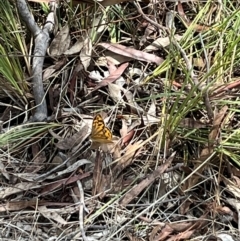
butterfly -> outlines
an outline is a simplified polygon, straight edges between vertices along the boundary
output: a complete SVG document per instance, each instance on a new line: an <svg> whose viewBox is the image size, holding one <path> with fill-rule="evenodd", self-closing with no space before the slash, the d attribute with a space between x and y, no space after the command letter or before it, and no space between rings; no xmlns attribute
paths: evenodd
<svg viewBox="0 0 240 241"><path fill-rule="evenodd" d="M90 136L93 142L104 143L112 143L112 134L108 127L107 128L102 117L100 114L98 114L94 117L92 125L92 129L91 136Z"/></svg>

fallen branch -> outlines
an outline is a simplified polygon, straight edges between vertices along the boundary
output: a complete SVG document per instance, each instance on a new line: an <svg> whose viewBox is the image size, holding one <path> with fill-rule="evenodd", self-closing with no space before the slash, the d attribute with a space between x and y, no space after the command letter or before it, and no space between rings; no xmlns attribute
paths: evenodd
<svg viewBox="0 0 240 241"><path fill-rule="evenodd" d="M39 28L29 10L25 0L17 0L17 6L19 14L32 34L34 38L34 47L32 63L32 79L31 77L32 82L33 92L36 106L36 110L31 120L32 122L43 121L47 119L47 106L45 98L45 93L42 79L43 65L50 38L49 35L53 31L54 25L54 10L56 6L54 2L51 3L51 11L47 18L46 23L42 29Z"/></svg>

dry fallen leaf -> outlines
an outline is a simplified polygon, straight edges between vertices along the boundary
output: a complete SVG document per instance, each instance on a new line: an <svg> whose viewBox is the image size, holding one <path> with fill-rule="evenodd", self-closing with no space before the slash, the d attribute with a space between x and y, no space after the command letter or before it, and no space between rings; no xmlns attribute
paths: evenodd
<svg viewBox="0 0 240 241"><path fill-rule="evenodd" d="M0 192L0 199L6 198L8 196L13 194L17 194L18 193L27 191L33 189L39 188L42 186L39 184L27 182L20 182L22 183L17 183L17 184L11 187L3 187Z"/></svg>
<svg viewBox="0 0 240 241"><path fill-rule="evenodd" d="M162 37L158 38L152 43L145 48L144 51L148 52L151 51L155 51L161 48L163 48L167 47L170 43L170 38L168 37ZM174 39L178 41L180 41L181 40L183 36L178 35L174 35Z"/></svg>
<svg viewBox="0 0 240 241"><path fill-rule="evenodd" d="M155 179L160 177L160 175L164 173L166 169L170 166L175 155L175 153L173 153L168 159L165 163L158 167L152 174L148 175L145 179L135 186L128 192L125 194L120 202L121 206L125 206L129 203L135 198L136 198L141 191L145 190L146 187L150 186L150 185Z"/></svg>
<svg viewBox="0 0 240 241"><path fill-rule="evenodd" d="M124 103L123 98L121 92L121 86L120 88L117 84L111 83L108 84L109 94L111 98L112 98L114 102L122 105L125 106Z"/></svg>
<svg viewBox="0 0 240 241"><path fill-rule="evenodd" d="M127 47L123 45L119 44L101 43L99 43L98 46L101 46L106 49L113 52L114 53L128 57L142 61L155 63L159 65L165 60L153 54L150 54L133 48Z"/></svg>
<svg viewBox="0 0 240 241"><path fill-rule="evenodd" d="M81 62L84 67L84 68L87 72L87 69L90 64L90 63L92 56L92 42L90 38L91 37L86 36L84 41L83 43L83 47L80 53L80 58Z"/></svg>
<svg viewBox="0 0 240 241"><path fill-rule="evenodd" d="M84 42L82 38L80 39L78 39L76 43L63 53L65 54L63 55L72 55L80 52L84 45Z"/></svg>
<svg viewBox="0 0 240 241"><path fill-rule="evenodd" d="M55 145L61 150L68 150L73 148L82 143L90 133L90 128L87 124L85 125L83 124L81 129L76 133L72 136L67 138L65 138L61 140L57 143Z"/></svg>
<svg viewBox="0 0 240 241"><path fill-rule="evenodd" d="M46 218L50 220L53 220L57 222L55 223L66 225L67 223L68 222L64 220L57 212L52 209L49 209L45 206L40 206L37 208L40 213Z"/></svg>
<svg viewBox="0 0 240 241"><path fill-rule="evenodd" d="M61 55L69 48L71 39L70 40L69 27L67 23L59 32L55 38L53 40L49 48L49 55L53 57L56 57Z"/></svg>
<svg viewBox="0 0 240 241"><path fill-rule="evenodd" d="M108 85L108 84L113 82L117 80L123 73L128 66L128 63L124 63L126 64L123 64L117 68L115 72L111 74L107 77L102 80L93 90L94 91L98 90L100 88Z"/></svg>

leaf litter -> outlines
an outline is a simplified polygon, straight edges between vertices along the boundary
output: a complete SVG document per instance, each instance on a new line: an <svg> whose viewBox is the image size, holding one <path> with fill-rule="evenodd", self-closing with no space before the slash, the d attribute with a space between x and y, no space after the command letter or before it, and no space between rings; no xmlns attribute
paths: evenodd
<svg viewBox="0 0 240 241"><path fill-rule="evenodd" d="M37 238L40 233L43 240L59 240L62 236L66 240L116 240L116 238L123 240L206 240L229 237L236 241L239 236L239 221L236 217L239 213L239 187L240 183L238 98L239 94L239 82L237 70L239 40L232 35L230 27L235 28L237 3L233 4L190 1L117 1L94 1L88 0L86 4L75 0L73 6L74 11L68 11L69 16L62 16L60 27L57 34L52 37L43 75L49 107L49 121L58 125L46 123L46 128L40 131L40 124L33 130L21 123L19 129L9 131L4 124L5 129L1 134L1 157L0 168L2 175L2 186L0 190L1 206L1 214L7 212L11 215L3 216L2 231L7 227L3 223L11 222L16 226L25 224L24 232L12 227L13 239L22 236L27 240L27 234ZM106 125L111 131L114 137L112 143L92 143L89 137L91 130L93 117L100 112ZM60 8L69 10L71 6L63 2ZM8 128L14 125L9 113ZM18 223L13 219L14 215L18 215ZM114 27L114 32L110 32L111 23ZM3 231L3 236L8 237L7 231ZM217 16L227 14L220 20ZM226 47L235 40L235 45ZM31 222L36 224L29 229ZM216 42L220 35L222 40Z"/></svg>

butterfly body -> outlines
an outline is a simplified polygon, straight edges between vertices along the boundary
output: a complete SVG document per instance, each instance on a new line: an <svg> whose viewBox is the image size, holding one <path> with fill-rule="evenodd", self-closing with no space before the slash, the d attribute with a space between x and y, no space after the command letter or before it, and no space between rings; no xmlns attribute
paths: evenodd
<svg viewBox="0 0 240 241"><path fill-rule="evenodd" d="M94 117L93 121L92 126L91 138L93 142L104 143L112 143L112 134L108 127L107 128L102 117L100 114L98 114Z"/></svg>

